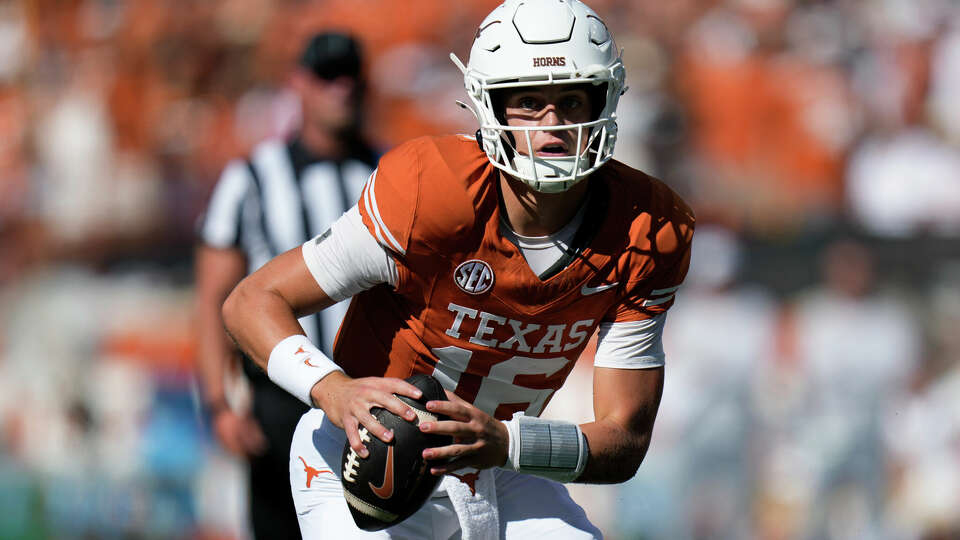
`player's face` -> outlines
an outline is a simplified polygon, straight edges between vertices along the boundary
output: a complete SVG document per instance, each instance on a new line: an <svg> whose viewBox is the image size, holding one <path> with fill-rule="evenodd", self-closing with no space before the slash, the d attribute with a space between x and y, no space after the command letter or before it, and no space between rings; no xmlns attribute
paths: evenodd
<svg viewBox="0 0 960 540"><path fill-rule="evenodd" d="M570 85L552 85L517 89L508 93L505 99L505 118L508 126L557 126L589 122L592 118L593 112L588 93L582 86ZM532 148L528 147L527 138L522 132L513 132L517 152L529 156L532 150L535 156L552 157L571 155L582 152L587 144L587 132L582 133L580 148L576 148L577 142L577 129L569 130L537 131L530 132L530 141Z"/></svg>

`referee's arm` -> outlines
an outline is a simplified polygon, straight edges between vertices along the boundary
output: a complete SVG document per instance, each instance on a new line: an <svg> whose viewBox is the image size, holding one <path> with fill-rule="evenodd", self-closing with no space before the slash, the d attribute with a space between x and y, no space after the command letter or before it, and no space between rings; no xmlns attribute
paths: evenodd
<svg viewBox="0 0 960 540"><path fill-rule="evenodd" d="M249 414L239 414L229 407L225 381L238 375L239 363L236 349L225 332L221 315L221 306L230 292L246 274L248 261L239 241L241 210L247 193L245 171L232 163L225 171L216 188L199 231L194 263L195 279L195 312L197 328L198 374L201 384L203 402L209 412L214 433L222 446L232 453L242 456L258 454L265 448L265 439L261 429Z"/></svg>

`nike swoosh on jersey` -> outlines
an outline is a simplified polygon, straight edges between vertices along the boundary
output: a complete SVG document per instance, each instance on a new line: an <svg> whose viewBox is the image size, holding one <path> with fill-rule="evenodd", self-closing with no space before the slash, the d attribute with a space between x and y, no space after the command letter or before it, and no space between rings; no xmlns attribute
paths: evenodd
<svg viewBox="0 0 960 540"><path fill-rule="evenodd" d="M614 287L618 286L619 282L614 282L616 283L602 285L594 287L590 287L587 285L583 285L581 289L581 293L585 296L594 294L605 291Z"/></svg>
<svg viewBox="0 0 960 540"><path fill-rule="evenodd" d="M378 487L373 485L372 482L367 482L372 492L378 497L382 499L388 499L392 496L394 489L394 475L393 471L394 465L394 446L390 445L387 453L384 478L382 485Z"/></svg>

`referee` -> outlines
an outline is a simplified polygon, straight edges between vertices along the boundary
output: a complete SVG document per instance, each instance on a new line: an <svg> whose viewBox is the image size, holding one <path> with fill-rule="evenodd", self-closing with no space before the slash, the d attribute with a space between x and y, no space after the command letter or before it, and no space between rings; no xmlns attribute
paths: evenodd
<svg viewBox="0 0 960 540"><path fill-rule="evenodd" d="M330 224L358 200L361 189L374 167L377 156L359 135L364 84L358 44L348 35L322 32L309 39L290 80L302 103L302 125L289 140L268 140L257 145L248 158L229 162L216 185L200 228L195 265L199 344L199 372L205 401L217 439L226 450L249 460L250 512L255 539L301 538L289 486L290 441L298 420L308 407L276 386L246 358L241 362L252 392L252 405L249 411L231 407L231 379L236 381L238 354L223 329L219 310L228 294L241 279L280 253L296 247L326 230ZM334 338L346 308L345 303L299 320L309 338L331 355Z"/></svg>

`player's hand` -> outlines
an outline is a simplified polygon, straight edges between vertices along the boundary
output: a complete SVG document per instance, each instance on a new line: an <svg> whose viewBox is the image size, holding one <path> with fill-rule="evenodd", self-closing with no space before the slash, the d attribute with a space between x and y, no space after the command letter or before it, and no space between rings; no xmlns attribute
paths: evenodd
<svg viewBox="0 0 960 540"><path fill-rule="evenodd" d="M376 377L354 379L336 370L320 380L311 391L311 396L334 424L344 430L350 445L361 457L367 457L368 452L361 440L359 432L360 426L364 427L372 434L384 442L390 442L393 436L392 432L379 423L371 412L373 407L381 407L409 421L413 421L417 418L412 408L397 398L394 394L402 395L417 399L423 394L419 389L401 379Z"/></svg>
<svg viewBox="0 0 960 540"><path fill-rule="evenodd" d="M447 415L450 419L434 422L424 422L419 425L422 432L451 436L455 439L453 444L424 450L423 457L432 460L439 460L445 462L431 468L431 473L437 475L446 474L467 467L482 469L501 466L506 462L509 448L509 433L503 423L457 396L453 392L447 391L448 401L429 401L426 405L431 412Z"/></svg>
<svg viewBox="0 0 960 540"><path fill-rule="evenodd" d="M259 455L266 451L267 441L259 424L249 415L239 414L227 408L220 408L212 417L213 430L220 444L231 453L243 457Z"/></svg>

